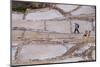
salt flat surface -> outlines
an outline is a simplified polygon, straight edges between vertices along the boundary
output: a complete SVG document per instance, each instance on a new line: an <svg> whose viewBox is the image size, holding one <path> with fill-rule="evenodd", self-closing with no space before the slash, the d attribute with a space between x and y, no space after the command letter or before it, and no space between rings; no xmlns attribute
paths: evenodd
<svg viewBox="0 0 100 67"><path fill-rule="evenodd" d="M61 9L65 12L68 12L78 7L78 5L68 5L58 4L55 6Z"/></svg>
<svg viewBox="0 0 100 67"><path fill-rule="evenodd" d="M39 45L35 44L37 45L33 44L35 45L27 45L23 47L20 53L19 58L22 60L27 60L32 59L32 60L36 59L43 60L49 58L55 58L56 56L60 56L66 52L66 48L64 46L60 45L53 45L49 44L45 45L41 44Z"/></svg>
<svg viewBox="0 0 100 67"><path fill-rule="evenodd" d="M42 21L22 21L24 22L19 21L15 21L11 24L13 24L12 27L22 27L28 29L37 29L35 30L39 29L43 30L44 28L44 22Z"/></svg>
<svg viewBox="0 0 100 67"><path fill-rule="evenodd" d="M45 20L57 18L62 18L63 17L58 11L51 9L53 10L49 10L44 12L36 12L28 13L26 17L26 20Z"/></svg>
<svg viewBox="0 0 100 67"><path fill-rule="evenodd" d="M64 45L67 49L68 50L76 44L70 44L72 43L67 44L65 43Z"/></svg>
<svg viewBox="0 0 100 67"><path fill-rule="evenodd" d="M16 21L17 20L22 20L23 16L23 14L21 13L12 13L12 20Z"/></svg>
<svg viewBox="0 0 100 67"><path fill-rule="evenodd" d="M46 26L47 24L47 29L48 31L52 31L62 33L70 33L70 22L65 20L61 21L47 21Z"/></svg>
<svg viewBox="0 0 100 67"><path fill-rule="evenodd" d="M80 6L82 7L77 10L71 13L73 15L87 14L87 15L90 14L95 13L95 9L94 9L90 6Z"/></svg>

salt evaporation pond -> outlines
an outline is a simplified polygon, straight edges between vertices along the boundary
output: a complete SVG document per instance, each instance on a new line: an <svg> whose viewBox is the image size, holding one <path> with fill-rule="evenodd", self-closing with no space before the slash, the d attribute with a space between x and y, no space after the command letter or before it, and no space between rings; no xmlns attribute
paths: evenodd
<svg viewBox="0 0 100 67"><path fill-rule="evenodd" d="M57 56L61 56L63 54L67 51L66 47L63 47L65 46L58 44L60 45L56 44L58 45L53 44L55 45L47 44L43 45L45 44L33 44L35 45L29 44L31 45L27 45L23 46L22 50L20 51L19 56L20 60L24 60L22 61L26 60L24 61L29 60L35 60L33 59L43 60L52 58L56 58Z"/></svg>

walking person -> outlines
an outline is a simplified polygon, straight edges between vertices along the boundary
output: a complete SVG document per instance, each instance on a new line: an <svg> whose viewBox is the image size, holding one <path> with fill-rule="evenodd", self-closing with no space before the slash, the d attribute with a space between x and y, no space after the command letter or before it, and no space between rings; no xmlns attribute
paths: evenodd
<svg viewBox="0 0 100 67"><path fill-rule="evenodd" d="M81 33L79 31L79 24L75 23L75 28L74 33L79 33L77 34Z"/></svg>

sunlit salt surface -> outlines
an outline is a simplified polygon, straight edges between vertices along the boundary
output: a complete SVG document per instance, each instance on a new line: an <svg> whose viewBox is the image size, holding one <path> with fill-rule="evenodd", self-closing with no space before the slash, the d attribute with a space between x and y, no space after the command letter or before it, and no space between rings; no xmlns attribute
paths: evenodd
<svg viewBox="0 0 100 67"><path fill-rule="evenodd" d="M59 4L55 6L61 9L65 12L68 12L78 7L77 5L67 5Z"/></svg>
<svg viewBox="0 0 100 67"><path fill-rule="evenodd" d="M51 9L53 10L49 10L45 12L36 12L28 13L26 17L26 20L44 20L57 18L63 18L63 17L58 11Z"/></svg>
<svg viewBox="0 0 100 67"><path fill-rule="evenodd" d="M19 58L22 60L27 60L31 59L32 60L36 59L43 60L50 58L55 58L56 56L60 56L66 52L66 48L64 46L60 45L54 45L56 44L52 45L50 44L42 45L44 44L41 44L37 45L29 45L23 46L23 47L20 53Z"/></svg>
<svg viewBox="0 0 100 67"><path fill-rule="evenodd" d="M87 14L91 14L95 13L95 9L91 8L91 6L81 6L81 8L71 13L71 14L76 15L80 15L84 14L82 15L86 14L89 15Z"/></svg>

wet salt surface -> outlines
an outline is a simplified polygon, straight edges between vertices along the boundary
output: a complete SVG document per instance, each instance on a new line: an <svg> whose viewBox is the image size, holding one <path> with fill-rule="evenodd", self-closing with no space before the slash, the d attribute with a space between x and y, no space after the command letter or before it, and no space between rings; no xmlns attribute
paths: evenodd
<svg viewBox="0 0 100 67"><path fill-rule="evenodd" d="M23 46L23 47L19 55L19 58L22 60L31 60L29 59L34 60L35 59L44 60L48 58L55 58L56 56L60 56L66 52L67 50L65 49L67 48L61 45L54 45L48 44L50 45L45 45L39 44L41 45L29 45Z"/></svg>

